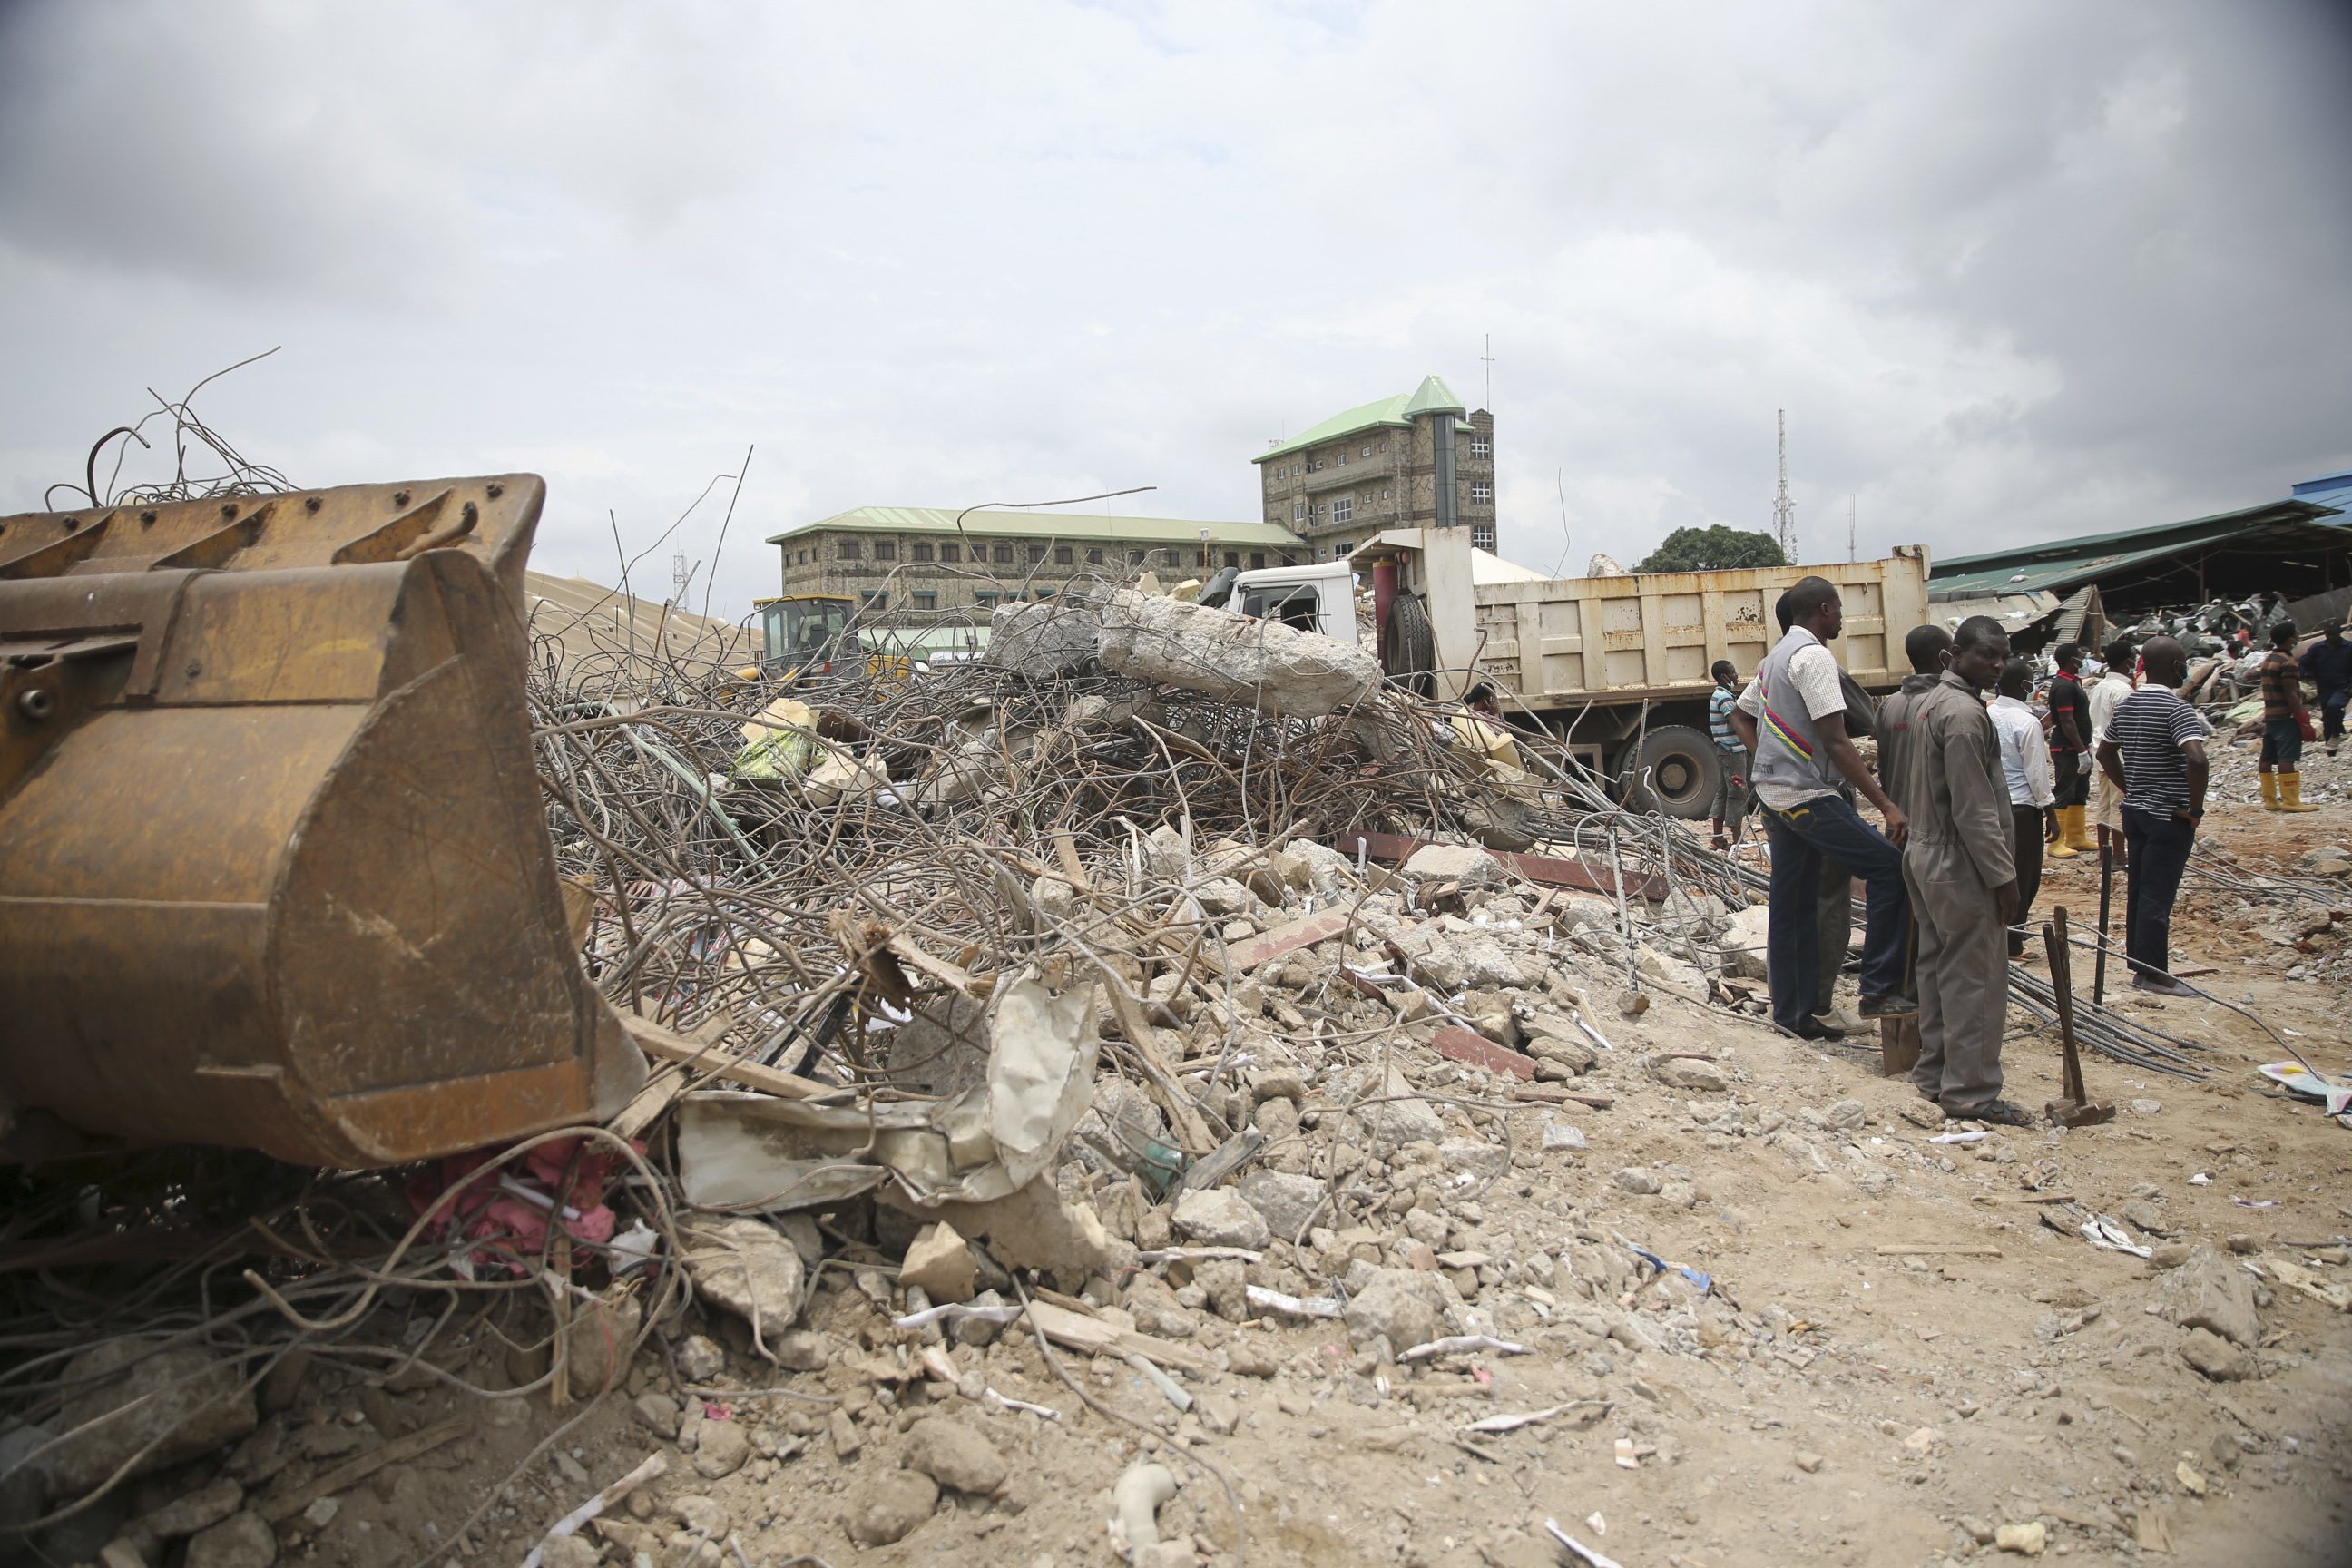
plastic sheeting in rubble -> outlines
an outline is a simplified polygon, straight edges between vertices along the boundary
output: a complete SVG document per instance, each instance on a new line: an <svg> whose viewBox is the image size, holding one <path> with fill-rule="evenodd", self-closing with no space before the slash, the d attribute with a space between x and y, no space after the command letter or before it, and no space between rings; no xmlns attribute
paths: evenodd
<svg viewBox="0 0 2352 1568"><path fill-rule="evenodd" d="M985 1014L986 1064L983 1080L941 1100L824 1103L728 1091L690 1093L678 1105L677 1132L681 1183L688 1200L698 1207L773 1212L825 1206L890 1184L917 1206L1002 1200L1046 1171L1088 1107L1100 1045L1095 1024L1095 988L1086 984L1056 993L1033 969L992 994Z"/></svg>

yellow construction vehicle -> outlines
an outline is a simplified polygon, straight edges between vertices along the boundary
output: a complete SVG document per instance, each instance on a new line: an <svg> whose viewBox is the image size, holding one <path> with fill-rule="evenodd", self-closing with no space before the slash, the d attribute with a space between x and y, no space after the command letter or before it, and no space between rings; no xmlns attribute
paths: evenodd
<svg viewBox="0 0 2352 1568"><path fill-rule="evenodd" d="M305 1164L377 1166L453 1153L616 1112L643 1084L645 1058L584 972L568 922L531 751L522 575L545 492L539 477L517 474L0 517L0 1140L55 1126L128 1142L239 1144Z"/></svg>

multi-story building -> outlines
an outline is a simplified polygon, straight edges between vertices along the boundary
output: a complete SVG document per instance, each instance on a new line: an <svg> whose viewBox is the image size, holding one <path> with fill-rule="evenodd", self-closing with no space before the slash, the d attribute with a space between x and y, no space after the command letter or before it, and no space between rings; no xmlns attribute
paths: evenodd
<svg viewBox="0 0 2352 1568"><path fill-rule="evenodd" d="M1002 602L1051 598L1074 577L1117 578L1151 569L1165 581L1207 575L1224 565L1248 569L1295 564L1307 556L1307 544L1290 530L1272 523L1193 521L1019 511L971 511L961 516L950 509L869 506L856 509L769 537L782 552L782 595L834 595L853 599L866 614L977 608L983 613Z"/></svg>
<svg viewBox="0 0 2352 1568"><path fill-rule="evenodd" d="M1475 547L1491 552L1496 547L1492 414L1484 409L1469 413L1444 380L1432 374L1417 389L1339 414L1252 459L1260 468L1264 516L1268 526L1286 527L1306 537L1317 560L1344 556L1384 527L1468 526Z"/></svg>

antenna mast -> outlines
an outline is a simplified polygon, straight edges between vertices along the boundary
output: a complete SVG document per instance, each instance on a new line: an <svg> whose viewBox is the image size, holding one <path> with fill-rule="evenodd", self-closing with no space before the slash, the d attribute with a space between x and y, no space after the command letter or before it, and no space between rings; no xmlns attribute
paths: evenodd
<svg viewBox="0 0 2352 1568"><path fill-rule="evenodd" d="M1855 523L1855 497L1850 493L1849 501L1849 563L1853 563L1857 560Z"/></svg>
<svg viewBox="0 0 2352 1568"><path fill-rule="evenodd" d="M681 605L692 574L687 554L680 547L675 552L672 565L673 589L673 602Z"/></svg>
<svg viewBox="0 0 2352 1568"><path fill-rule="evenodd" d="M1484 334L1484 351L1481 357L1485 367L1485 393L1482 406L1492 409L1491 388L1492 366L1495 361L1491 353L1491 334Z"/></svg>
<svg viewBox="0 0 2352 1568"><path fill-rule="evenodd" d="M1774 526L1776 540L1786 560L1792 562L1796 559L1796 530L1793 503L1789 490L1786 454L1785 409L1777 411L1779 485L1774 506Z"/></svg>

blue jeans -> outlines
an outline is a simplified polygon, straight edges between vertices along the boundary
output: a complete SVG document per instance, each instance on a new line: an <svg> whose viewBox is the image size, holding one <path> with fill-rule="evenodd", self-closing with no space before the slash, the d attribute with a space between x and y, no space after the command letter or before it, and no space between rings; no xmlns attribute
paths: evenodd
<svg viewBox="0 0 2352 1568"><path fill-rule="evenodd" d="M1905 978L1908 900L1901 869L1901 851L1840 797L1832 794L1805 801L1785 812L1767 808L1765 816L1772 856L1769 904L1768 970L1774 1020L1786 1029L1803 1029L1819 990L1818 901L1822 858L1834 859L1864 885L1867 910L1860 988L1865 1000L1900 993Z"/></svg>
<svg viewBox="0 0 2352 1568"><path fill-rule="evenodd" d="M2121 812L2128 856L2127 875L2126 951L2130 969L2138 973L2168 974L2168 922L2195 837L2195 824L2173 815L2145 810L2126 804Z"/></svg>

